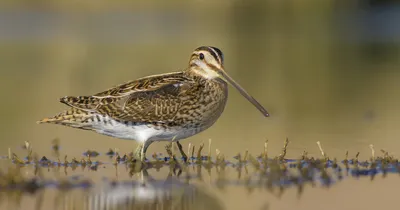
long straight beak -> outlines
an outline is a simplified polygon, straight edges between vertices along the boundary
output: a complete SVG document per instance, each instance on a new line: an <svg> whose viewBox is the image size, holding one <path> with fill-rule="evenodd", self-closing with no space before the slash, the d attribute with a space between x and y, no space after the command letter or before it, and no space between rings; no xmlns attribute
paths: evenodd
<svg viewBox="0 0 400 210"><path fill-rule="evenodd" d="M248 93L236 82L222 69L221 69L218 71L222 77L238 90L241 94L243 96L257 108L265 117L269 117L269 114L265 108L254 98Z"/></svg>

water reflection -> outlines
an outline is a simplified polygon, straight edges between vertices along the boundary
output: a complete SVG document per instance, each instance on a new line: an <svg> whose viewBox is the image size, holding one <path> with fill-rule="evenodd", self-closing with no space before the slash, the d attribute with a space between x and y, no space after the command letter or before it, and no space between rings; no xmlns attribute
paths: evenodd
<svg viewBox="0 0 400 210"><path fill-rule="evenodd" d="M149 180L145 182L128 180L115 182L107 180L97 183L93 186L88 188L81 185L72 185L67 184L63 187L61 187L63 180L56 184L48 181L41 187L36 187L39 185L33 180L29 180L33 187L29 187L22 183L9 184L6 188L0 186L0 206L5 204L16 208L27 203L32 206L34 205L36 210L47 209L47 206L52 206L52 209L77 209L94 210L117 209L169 209L174 210L185 209L223 209L222 205L215 195L211 193L204 187L184 183L170 175L164 180L154 180L146 171L142 171L145 179Z"/></svg>
<svg viewBox="0 0 400 210"><path fill-rule="evenodd" d="M193 185L187 183L183 183L179 180L170 175L164 181L160 180L156 180L149 176L148 171L143 171L145 177L144 178L150 181L145 183L137 182L108 183L98 189L94 189L94 192L88 196L88 209L177 209L175 210L182 209L214 209L218 210L223 208L221 204L215 195L211 194L204 188Z"/></svg>
<svg viewBox="0 0 400 210"><path fill-rule="evenodd" d="M371 182L380 173L384 178L391 173L400 173L400 165L397 159L387 151L381 149L382 155L375 154L374 146L370 146L371 156L369 160L359 160L359 152L352 158L347 152L343 160L328 156L324 151L320 143L317 144L321 152L321 158L310 157L305 151L299 159L290 159L286 158L289 142L287 138L280 155L273 157L269 156L266 143L263 153L257 157L252 156L247 150L243 156L239 153L232 161L226 160L219 151L215 158L201 155L203 144L197 152L197 156L187 155L180 149L181 157L171 152L171 146L166 147L169 157L153 155L154 159L141 163L129 155L124 158L118 158L119 154L115 152L106 152L107 156L114 156L114 162L104 162L88 158L82 162L70 161L66 158L64 162L58 161L53 161L49 158L43 157L39 160L32 150L32 146L26 142L27 157L19 158L17 154L10 152L11 159L5 158L0 160L5 167L0 174L0 201L13 205L18 206L26 200L30 200L31 195L35 197L34 201L36 209L47 209L43 206L50 205L48 199L52 200L53 209L174 209L225 209L215 193L211 193L209 187L219 189L222 193L228 187L235 187L245 189L249 195L253 193L255 189L262 189L279 198L289 189L297 187L297 195L300 199L306 185L317 186L328 188L332 185L340 182L346 177L370 177ZM83 154L91 154L96 155L95 159L105 157L94 151L87 151ZM101 180L96 181L95 176L109 173L111 176L102 176ZM76 169L79 166L88 173L81 175ZM203 176L207 174L210 179L208 185ZM57 155L59 146L53 146L54 153ZM64 168L64 173L59 169ZM163 171L159 169L169 169Z"/></svg>

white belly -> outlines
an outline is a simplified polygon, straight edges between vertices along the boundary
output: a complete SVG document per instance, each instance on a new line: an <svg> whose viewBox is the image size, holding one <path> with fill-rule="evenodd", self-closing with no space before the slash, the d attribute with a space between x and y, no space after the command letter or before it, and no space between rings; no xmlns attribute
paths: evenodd
<svg viewBox="0 0 400 210"><path fill-rule="evenodd" d="M101 118L100 122L96 120L96 117L94 117L95 121L91 122L91 126L97 133L122 139L135 140L140 142L144 142L148 140L155 141L170 141L174 138L174 141L186 138L196 134L195 129L191 129L173 128L165 130L166 129L156 129L152 127L145 125L127 125L123 123L118 122L108 117L102 117ZM105 124L101 121L105 120L110 123Z"/></svg>

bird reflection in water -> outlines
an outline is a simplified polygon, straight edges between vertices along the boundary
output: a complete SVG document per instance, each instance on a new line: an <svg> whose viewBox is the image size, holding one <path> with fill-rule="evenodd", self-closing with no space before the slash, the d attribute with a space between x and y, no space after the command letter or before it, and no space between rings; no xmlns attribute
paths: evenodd
<svg viewBox="0 0 400 210"><path fill-rule="evenodd" d="M169 209L173 210L186 209L212 209L214 210L223 209L222 204L212 195L208 193L206 189L197 186L182 182L170 173L165 180L156 180L151 177L145 169L142 174L144 181L137 182L133 181L122 181L115 183L107 181L103 185L95 187L83 200L84 205L84 209L96 210L115 209L121 210L124 209L128 210L133 209L137 210L144 209ZM77 202L67 202L71 204Z"/></svg>

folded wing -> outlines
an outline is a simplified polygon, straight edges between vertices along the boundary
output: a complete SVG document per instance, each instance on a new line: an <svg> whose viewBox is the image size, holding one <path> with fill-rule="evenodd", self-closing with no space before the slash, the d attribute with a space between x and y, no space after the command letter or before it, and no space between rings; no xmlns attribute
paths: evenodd
<svg viewBox="0 0 400 210"><path fill-rule="evenodd" d="M190 99L184 96L187 91L191 91L197 84L190 79L186 77L182 72L147 77L120 85L92 96L69 96L61 98L60 101L65 104L72 107L108 116L121 121L127 121L135 123L165 123L172 122L184 101Z"/></svg>

